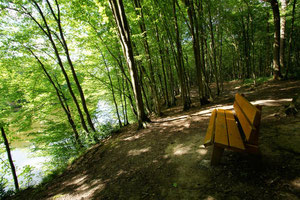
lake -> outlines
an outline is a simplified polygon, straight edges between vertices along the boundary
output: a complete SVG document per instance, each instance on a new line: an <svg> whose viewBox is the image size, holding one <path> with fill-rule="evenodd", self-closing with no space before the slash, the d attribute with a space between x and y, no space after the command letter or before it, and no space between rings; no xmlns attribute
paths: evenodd
<svg viewBox="0 0 300 200"><path fill-rule="evenodd" d="M21 133L23 134L18 134L16 139L12 142L10 144L12 156L15 165L20 186L25 187L29 185L20 184L25 180L19 176L22 172L23 168L27 165L29 165L34 168L32 172L32 177L31 175L32 180L30 185L35 185L40 183L44 176L46 170L44 169L43 165L51 159L51 157L37 157L37 152L32 152L33 145L30 141L31 138L27 136L26 132ZM95 114L93 120L97 127L108 123L113 124L117 124L117 120L114 112L114 107L108 102L103 100L99 100ZM11 170L9 168L9 173L5 176L9 181L9 188L14 189L13 179L11 174ZM33 124L32 128L39 129L39 124ZM5 152L2 159L7 161L7 155ZM122 116L122 113L119 114ZM1 179L1 173L0 176Z"/></svg>
<svg viewBox="0 0 300 200"><path fill-rule="evenodd" d="M35 185L41 182L42 179L44 175L45 170L43 169L43 165L44 163L49 161L51 157L36 157L36 152L32 152L31 149L33 148L31 143L29 142L28 138L22 137L20 140L16 140L10 144L12 157L14 164L15 165L19 183L21 187L25 187L31 185ZM26 165L31 165L29 166L33 167L31 178L33 180L27 184L20 184L24 182L24 178L19 176L22 173L23 169ZM3 177L8 178L9 182L8 188L10 189L14 189L13 179L11 174L11 170L9 168L9 174ZM7 160L7 155L8 154L4 153L2 158L3 160Z"/></svg>

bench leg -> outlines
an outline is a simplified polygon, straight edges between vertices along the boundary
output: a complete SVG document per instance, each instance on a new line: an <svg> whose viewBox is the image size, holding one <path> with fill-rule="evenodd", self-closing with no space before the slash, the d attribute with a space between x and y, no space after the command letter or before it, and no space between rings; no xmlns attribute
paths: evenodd
<svg viewBox="0 0 300 200"><path fill-rule="evenodd" d="M213 150L211 160L211 165L216 165L220 162L222 155L224 151L224 148L220 147L214 145L213 148Z"/></svg>

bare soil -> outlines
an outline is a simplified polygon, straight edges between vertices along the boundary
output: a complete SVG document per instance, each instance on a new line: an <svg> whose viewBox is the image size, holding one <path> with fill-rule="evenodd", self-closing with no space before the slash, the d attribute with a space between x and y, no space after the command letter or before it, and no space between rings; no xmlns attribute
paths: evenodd
<svg viewBox="0 0 300 200"><path fill-rule="evenodd" d="M296 94L300 92L300 81L272 81L256 86L241 86L241 82L234 81L225 84L223 93L213 103L200 107L195 96L192 100L193 106L189 111L183 112L181 105L164 110L164 117L152 118L146 129L137 131L137 125L133 124L121 129L120 133L111 137L101 144L96 145L80 158L73 163L63 174L51 182L38 189L30 189L17 195L13 199L39 199L137 199L235 199L299 199L300 193L300 116L286 116L284 112L284 105L288 105ZM211 148L204 148L203 142L212 109L219 107L232 110L235 92L243 93L254 104L263 105L259 142L261 156L256 156L225 150L220 165L214 167L210 167Z"/></svg>

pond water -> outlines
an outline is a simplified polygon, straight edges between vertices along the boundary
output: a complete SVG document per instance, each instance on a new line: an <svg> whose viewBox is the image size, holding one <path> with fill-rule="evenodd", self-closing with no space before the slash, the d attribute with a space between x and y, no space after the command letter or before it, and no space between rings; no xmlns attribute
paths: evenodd
<svg viewBox="0 0 300 200"><path fill-rule="evenodd" d="M19 140L11 143L11 149L12 159L13 159L17 174L19 183L21 187L26 187L31 185L35 185L41 182L45 172L45 170L43 166L44 163L49 161L51 157L38 157L36 156L36 152L32 152L31 150L32 148L32 144L27 140L23 140L26 138L22 138L22 140ZM31 180L30 181L24 180L26 179L22 176L19 175L24 171L24 167L29 165L32 169L31 174L27 174L30 176ZM13 180L10 169L9 167L9 173L5 175L5 178L9 180L9 183L8 188L10 189L14 189ZM7 154L3 152L3 160L7 160Z"/></svg>
<svg viewBox="0 0 300 200"><path fill-rule="evenodd" d="M32 180L29 185L35 185L40 183L44 176L45 170L44 163L50 161L51 157L37 157L37 152L32 152L33 145L30 141L31 138L26 137L27 133L16 136L19 137L10 144L12 157L16 168L19 184L24 187L28 186L28 184L21 183L25 181L24 177L20 176L25 166L30 165L33 169L31 176ZM99 127L104 124L110 123L111 124L116 124L117 120L115 114L113 113L114 109L112 105L107 102L103 100L99 100L96 111L95 116L93 120L95 124ZM14 189L13 179L12 177L10 168L5 178L9 180L9 184L8 189ZM1 159L7 161L7 154L3 152ZM35 128L39 128L37 124L35 124ZM4 163L0 163L0 168L2 164ZM4 146L0 148L5 148ZM1 173L0 176L1 179Z"/></svg>

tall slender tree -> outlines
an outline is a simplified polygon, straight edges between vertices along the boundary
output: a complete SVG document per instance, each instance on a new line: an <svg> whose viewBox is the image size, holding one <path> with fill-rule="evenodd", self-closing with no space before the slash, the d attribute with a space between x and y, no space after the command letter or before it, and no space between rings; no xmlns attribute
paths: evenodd
<svg viewBox="0 0 300 200"><path fill-rule="evenodd" d="M18 178L16 172L15 166L11 155L11 152L8 140L6 136L5 131L3 127L1 127L1 131L2 137L4 141L5 146L8 158L12 173L13 178L16 191L19 191L19 187Z"/></svg>
<svg viewBox="0 0 300 200"><path fill-rule="evenodd" d="M151 55L150 49L148 41L147 30L144 17L143 10L140 0L134 0L134 4L136 9L136 12L140 19L139 22L140 32L141 30L143 41L144 47L147 59L147 63L149 64L150 76L150 88L152 92L154 98L155 110L156 113L159 117L162 113L161 112L161 108L159 98L157 87L157 85L154 74L154 68Z"/></svg>
<svg viewBox="0 0 300 200"><path fill-rule="evenodd" d="M131 41L131 36L128 23L125 12L124 7L122 0L109 0L110 7L112 11L117 27L119 35L120 42L123 50L124 56L126 60L129 70L130 75L132 82L133 88L136 104L137 113L138 121L139 128L143 128L143 122L148 121L149 121L149 119L146 115L142 98L141 88L139 84L137 67L136 67Z"/></svg>
<svg viewBox="0 0 300 200"><path fill-rule="evenodd" d="M286 28L286 16L287 0L281 0L281 7L280 11L281 15L280 20L280 66L283 71L285 68L285 46Z"/></svg>
<svg viewBox="0 0 300 200"><path fill-rule="evenodd" d="M187 110L190 108L191 104L188 94L186 78L185 76L185 72L183 62L183 56L179 30L177 17L176 8L176 1L178 0L173 0L173 4L172 2L173 8L173 15L175 28L176 38L177 55L178 75L180 83L181 89L181 95L183 106L183 110Z"/></svg>
<svg viewBox="0 0 300 200"><path fill-rule="evenodd" d="M274 29L274 35L273 54L273 77L275 80L279 80L281 77L280 58L280 15L278 1L276 0L264 0L270 3L272 8L273 13Z"/></svg>

